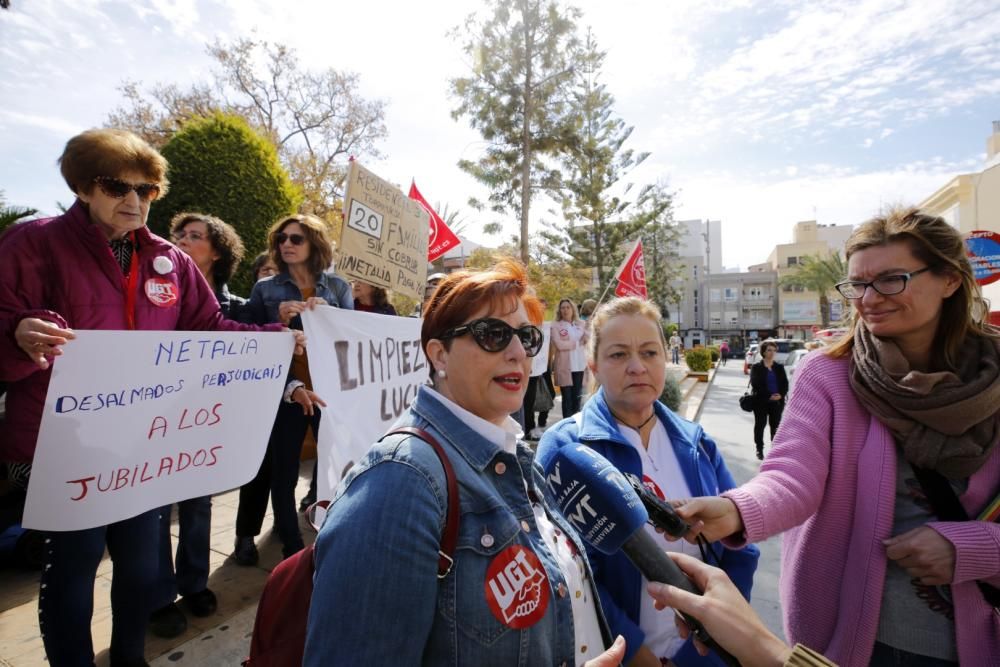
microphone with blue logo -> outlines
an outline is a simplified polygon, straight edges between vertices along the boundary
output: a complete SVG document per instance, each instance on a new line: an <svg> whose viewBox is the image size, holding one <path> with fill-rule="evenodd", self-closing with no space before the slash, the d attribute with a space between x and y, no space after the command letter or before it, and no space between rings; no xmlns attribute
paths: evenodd
<svg viewBox="0 0 1000 667"><path fill-rule="evenodd" d="M561 511L587 543L603 554L610 555L621 550L648 581L668 584L697 595L702 593L644 529L649 516L641 500L623 474L595 450L582 443L561 447L547 464L545 472L547 483ZM739 662L715 642L697 619L681 612L682 618L698 639L713 650L726 664L738 666Z"/></svg>

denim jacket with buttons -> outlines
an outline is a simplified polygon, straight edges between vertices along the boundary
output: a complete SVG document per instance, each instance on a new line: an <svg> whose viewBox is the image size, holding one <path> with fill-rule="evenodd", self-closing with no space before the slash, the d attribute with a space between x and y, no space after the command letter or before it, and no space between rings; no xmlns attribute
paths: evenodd
<svg viewBox="0 0 1000 667"><path fill-rule="evenodd" d="M303 301L301 292L287 271L260 280L253 287L248 301L245 307L253 322L259 324L279 322L278 309L281 302L292 300ZM353 298L350 286L344 279L331 272L325 272L317 275L314 296L323 298L329 305L353 310ZM301 318L297 316L290 321L289 328L302 330Z"/></svg>
<svg viewBox="0 0 1000 667"><path fill-rule="evenodd" d="M393 435L374 445L341 482L316 543L314 588L308 622L304 665L576 665L571 595L548 544L540 540L531 501L541 502L557 528L569 536L581 556L586 553L580 539L558 512L530 449L519 442L516 455L506 452L466 425L437 398L421 388L407 413L396 424L424 428L440 441L454 469L459 489L460 523L453 568L442 580L437 577L438 555L448 502L445 473L431 446L412 436ZM514 565L514 576L496 585L497 569L507 571L505 556L526 547L542 566L544 574ZM594 597L606 647L611 642L587 559L582 558L588 588L581 593ZM491 580L494 601L498 590L515 595L506 609L490 602ZM533 574L519 590L515 584L525 581L524 574ZM547 597L546 607L535 604Z"/></svg>

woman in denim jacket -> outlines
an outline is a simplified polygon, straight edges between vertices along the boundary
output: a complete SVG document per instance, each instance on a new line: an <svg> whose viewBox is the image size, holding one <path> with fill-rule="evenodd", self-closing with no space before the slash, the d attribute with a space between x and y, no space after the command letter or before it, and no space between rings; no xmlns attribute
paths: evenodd
<svg viewBox="0 0 1000 667"><path fill-rule="evenodd" d="M258 554L253 538L260 533L270 494L276 529L283 544L283 556L287 558L304 547L299 526L294 494L298 478L301 447L308 428L318 435L320 408L326 404L313 392L307 356L303 354L293 359L289 380L273 426L265 457L256 477L241 488L237 519L234 558L238 564L249 566L258 563ZM246 306L252 320L257 323L280 322L296 330L302 330L300 312L323 304L352 309L353 300L348 282L326 270L332 262L332 247L323 221L311 215L291 215L278 220L269 230L268 245L279 274L256 282Z"/></svg>
<svg viewBox="0 0 1000 667"><path fill-rule="evenodd" d="M531 451L518 437L520 427L508 416L520 407L530 374L530 359L541 347L541 306L535 297L526 294L526 273L521 265L507 260L488 272L452 274L441 282L425 310L421 338L433 385L421 387L413 404L397 424L423 428L440 441L454 469L459 489L460 521L453 568L440 579L437 570L448 499L444 471L431 446L414 437L393 435L374 445L341 483L316 543L316 567L304 665L572 665L600 656L608 664L619 664L623 642L605 651L611 643L582 543L558 512Z"/></svg>

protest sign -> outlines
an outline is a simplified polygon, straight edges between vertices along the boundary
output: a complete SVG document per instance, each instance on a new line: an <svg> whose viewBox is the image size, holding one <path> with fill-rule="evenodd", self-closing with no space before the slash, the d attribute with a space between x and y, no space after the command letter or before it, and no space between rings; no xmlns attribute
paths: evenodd
<svg viewBox="0 0 1000 667"><path fill-rule="evenodd" d="M23 522L29 528L60 531L84 529L116 522L173 502L236 488L253 478L259 469L284 387L294 341L291 333L240 332L78 331L54 363L32 467Z"/></svg>
<svg viewBox="0 0 1000 667"><path fill-rule="evenodd" d="M393 425L414 399L420 385L426 384L429 377L428 364L421 347L420 330L422 320L340 309L322 306L302 314L304 329L309 341L309 363L315 391L329 406L323 410L318 441L319 461L317 483L318 499L331 498L331 491L350 467Z"/></svg>
<svg viewBox="0 0 1000 667"><path fill-rule="evenodd" d="M339 245L338 272L348 277L389 289L420 301L426 279L429 219L427 211L416 201L408 197L398 188L364 168L356 161L351 161L346 188L344 218Z"/></svg>

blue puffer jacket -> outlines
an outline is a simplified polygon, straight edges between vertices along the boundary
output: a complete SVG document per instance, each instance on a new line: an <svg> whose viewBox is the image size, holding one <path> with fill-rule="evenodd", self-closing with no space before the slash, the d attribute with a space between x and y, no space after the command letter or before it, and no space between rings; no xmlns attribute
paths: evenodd
<svg viewBox="0 0 1000 667"><path fill-rule="evenodd" d="M622 471L642 478L642 461L638 452L622 435L608 408L602 387L584 406L581 415L563 420L546 432L539 443L537 458L543 469L547 470L554 455L561 447L578 443L588 444ZM609 557L587 546L587 553L593 568L602 605L613 635L621 634L627 641L626 663L633 658L637 649L644 643L645 634L639 626L641 603L644 592L641 574L621 551ZM657 417L665 427L688 486L693 496L714 496L736 486L715 443L698 424L682 419L657 401L654 406ZM758 548L752 544L740 550L725 549L719 542L710 545L721 566L748 600L760 553ZM724 665L714 653L701 658L689 639L672 659L681 667L692 665ZM673 619L665 615L663 623L672 623Z"/></svg>

